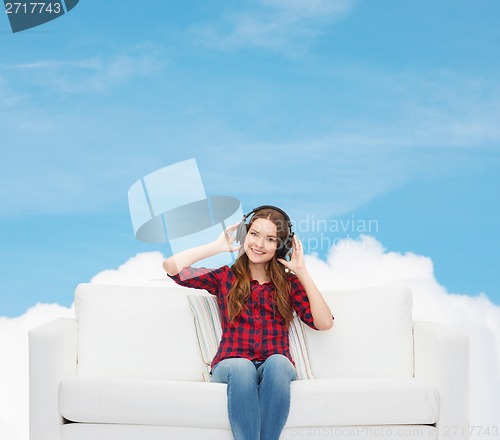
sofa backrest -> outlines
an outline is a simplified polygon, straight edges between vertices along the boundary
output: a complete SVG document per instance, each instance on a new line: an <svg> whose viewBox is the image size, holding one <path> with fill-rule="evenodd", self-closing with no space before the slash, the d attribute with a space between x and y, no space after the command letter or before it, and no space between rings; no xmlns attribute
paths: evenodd
<svg viewBox="0 0 500 440"><path fill-rule="evenodd" d="M199 291L165 283L165 287L82 284L77 286L75 294L75 311L78 324L78 359L77 374L82 376L187 380L201 380L205 367L199 351L193 319L186 296Z"/></svg>
<svg viewBox="0 0 500 440"><path fill-rule="evenodd" d="M80 284L75 291L75 311L78 322L78 375L100 377L164 379L200 381L206 370L200 352L192 313L186 296L205 292L183 287L167 282L159 286L131 286ZM322 292L335 317L334 326L330 331L315 331L304 325L309 356L314 378L342 377L381 376L411 377L413 373L412 297L409 289L402 287L371 287L352 290Z"/></svg>
<svg viewBox="0 0 500 440"><path fill-rule="evenodd" d="M305 326L308 350L313 375L317 378L378 376L397 377L411 377L413 373L413 343L412 294L408 288L395 286L381 286L339 291L323 291L323 296L330 307L335 318L333 329L319 333Z"/></svg>

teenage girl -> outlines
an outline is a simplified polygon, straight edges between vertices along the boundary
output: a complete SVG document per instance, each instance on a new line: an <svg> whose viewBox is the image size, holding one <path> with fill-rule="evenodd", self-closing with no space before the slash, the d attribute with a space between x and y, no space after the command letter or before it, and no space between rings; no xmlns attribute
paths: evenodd
<svg viewBox="0 0 500 440"><path fill-rule="evenodd" d="M290 404L290 383L297 378L294 363L289 351L288 326L295 311L303 322L315 330L329 330L333 324L332 313L312 279L305 265L301 241L292 233L290 220L285 212L278 208L267 205L255 209L244 217L242 223L228 227L214 242L183 251L165 260L163 266L168 275L180 285L206 290L217 297L222 319L222 336L218 351L211 364L212 382L227 383L228 411L231 427L235 440L277 440L287 420ZM239 255L232 267L224 266L217 269L197 268L190 267L197 261L223 252L239 251ZM289 261L284 257L292 251ZM247 226L246 218L253 214ZM236 245L234 241L240 241L241 245Z"/></svg>

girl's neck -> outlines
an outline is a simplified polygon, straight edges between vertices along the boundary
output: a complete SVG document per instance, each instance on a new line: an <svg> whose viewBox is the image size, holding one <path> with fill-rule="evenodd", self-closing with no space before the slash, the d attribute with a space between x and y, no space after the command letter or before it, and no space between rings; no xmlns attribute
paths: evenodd
<svg viewBox="0 0 500 440"><path fill-rule="evenodd" d="M270 277L268 272L267 269L267 264L254 264L250 262L249 261L249 266L250 272L252 279L256 280L257 281L261 284L270 281Z"/></svg>

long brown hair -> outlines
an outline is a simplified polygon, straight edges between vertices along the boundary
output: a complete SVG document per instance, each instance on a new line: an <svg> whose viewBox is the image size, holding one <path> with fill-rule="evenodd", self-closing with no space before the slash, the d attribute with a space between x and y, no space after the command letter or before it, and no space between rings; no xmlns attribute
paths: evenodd
<svg viewBox="0 0 500 440"><path fill-rule="evenodd" d="M251 276L248 257L242 248L237 259L231 268L236 280L228 293L227 298L229 317L232 324L235 318L241 311L246 301L250 295L250 290ZM271 279L275 287L274 294L274 300L280 314L285 320L288 326L293 317L293 309L290 298L290 284L288 281L288 273L285 272L285 268L281 263L277 261L277 252L268 263L267 269ZM289 231L288 224L284 216L280 212L270 208L263 208L255 213L251 218L248 226L248 230L256 219L266 219L272 221L277 227L278 246L282 242L288 237Z"/></svg>

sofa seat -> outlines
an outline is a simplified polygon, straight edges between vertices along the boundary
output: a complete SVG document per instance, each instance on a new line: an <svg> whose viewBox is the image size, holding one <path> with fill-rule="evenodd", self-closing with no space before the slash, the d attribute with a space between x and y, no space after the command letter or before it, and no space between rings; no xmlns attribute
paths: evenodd
<svg viewBox="0 0 500 440"><path fill-rule="evenodd" d="M226 384L185 381L75 377L61 381L59 388L59 411L64 418L71 421L99 424L165 425L181 427L224 429L230 429L227 411ZM431 384L423 380L411 378L340 378L293 381L290 413L286 427L394 425L431 425L439 419L439 393Z"/></svg>

